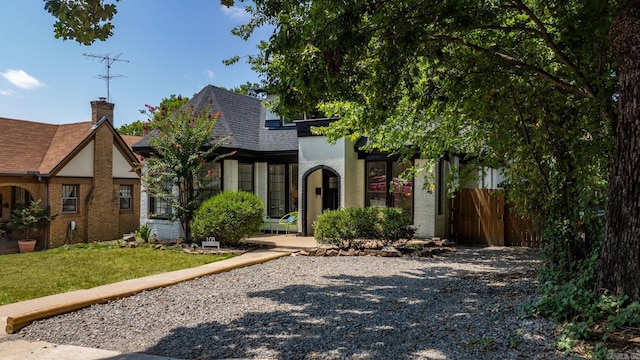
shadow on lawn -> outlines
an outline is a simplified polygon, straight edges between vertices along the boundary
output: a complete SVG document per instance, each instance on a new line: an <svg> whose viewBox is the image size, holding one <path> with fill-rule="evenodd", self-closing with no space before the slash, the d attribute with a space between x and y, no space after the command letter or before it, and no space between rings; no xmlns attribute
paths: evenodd
<svg viewBox="0 0 640 360"><path fill-rule="evenodd" d="M264 297L281 304L294 305L297 310L287 311L264 309L265 313L249 314L228 324L210 322L194 327L178 327L145 352L150 354L193 359L248 358L298 359L335 358L380 359L439 359L478 358L495 359L518 358L552 358L557 356L547 348L554 341L541 334L522 332L524 322L536 321L516 318L512 309L534 293L533 271L524 268L516 273L506 273L504 269L487 267L478 271L462 270L447 266L437 266L388 277L367 277L340 275L328 278L331 284L326 286L292 285L275 290L250 293L250 297ZM464 296L452 295L463 290Z"/></svg>

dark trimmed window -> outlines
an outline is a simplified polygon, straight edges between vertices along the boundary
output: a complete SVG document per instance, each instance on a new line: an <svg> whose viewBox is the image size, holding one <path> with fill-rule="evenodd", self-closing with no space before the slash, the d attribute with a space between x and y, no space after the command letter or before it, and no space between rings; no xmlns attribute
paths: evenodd
<svg viewBox="0 0 640 360"><path fill-rule="evenodd" d="M254 193L254 165L250 163L238 163L238 191L245 191L249 192Z"/></svg>
<svg viewBox="0 0 640 360"><path fill-rule="evenodd" d="M269 217L274 218L279 218L292 211L297 211L298 207L298 186L297 182L298 172L298 164L268 164L268 197L267 212Z"/></svg>
<svg viewBox="0 0 640 360"><path fill-rule="evenodd" d="M397 161L368 161L366 164L366 206L393 207L402 210L407 216L412 217L413 205L413 183L412 179L406 179L400 176L412 165L398 163Z"/></svg>
<svg viewBox="0 0 640 360"><path fill-rule="evenodd" d="M166 200L162 199L151 193L149 193L149 218L154 219L170 219L172 215L173 211L171 206ZM172 192L173 186L170 182L164 184L166 193L170 194Z"/></svg>
<svg viewBox="0 0 640 360"><path fill-rule="evenodd" d="M222 191L222 166L221 162L216 162L210 161L205 163L202 170L200 174L200 180L202 188L199 191L199 199L200 203L204 202L211 197L216 195Z"/></svg>

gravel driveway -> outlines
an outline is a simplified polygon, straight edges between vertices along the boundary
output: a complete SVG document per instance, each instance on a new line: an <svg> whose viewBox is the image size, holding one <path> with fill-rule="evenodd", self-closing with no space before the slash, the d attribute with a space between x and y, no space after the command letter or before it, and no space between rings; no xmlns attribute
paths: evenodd
<svg viewBox="0 0 640 360"><path fill-rule="evenodd" d="M521 302L535 297L535 270L539 265L539 252L530 248L461 248L455 253L433 258L319 257L293 256L190 281L33 323L18 334L24 338L128 352L140 352L186 359L253 358L268 359L550 359L562 357L553 351L552 323L544 319L521 319L519 309Z"/></svg>

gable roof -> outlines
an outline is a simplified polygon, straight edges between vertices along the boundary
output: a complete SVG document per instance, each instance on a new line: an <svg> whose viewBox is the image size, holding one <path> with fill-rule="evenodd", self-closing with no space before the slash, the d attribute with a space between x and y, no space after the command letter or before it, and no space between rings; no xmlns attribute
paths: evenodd
<svg viewBox="0 0 640 360"><path fill-rule="evenodd" d="M59 125L4 118L0 118L0 145L0 175L30 175L34 173L44 176L49 176L58 171L75 151L84 145L98 128L102 126L109 126L110 130L116 135L116 142L122 148L127 150L125 157L133 163L137 159L131 148L132 144L138 141L141 137L120 137L107 120L94 127L91 121Z"/></svg>
<svg viewBox="0 0 640 360"><path fill-rule="evenodd" d="M201 111L210 105L210 112L214 114L219 112L220 116L212 132L213 136L230 136L229 140L230 144L223 147L259 152L298 151L298 139L295 126L276 129L269 129L265 127L266 111L262 104L261 100L211 85L207 85L190 100L195 111ZM138 151L151 146L147 137L134 145L134 150Z"/></svg>
<svg viewBox="0 0 640 360"><path fill-rule="evenodd" d="M32 172L37 172L44 175L49 173L87 137L91 132L91 122L85 122L61 125L48 124L14 119L0 118L0 126L3 130L0 135L0 174L15 175L25 175Z"/></svg>

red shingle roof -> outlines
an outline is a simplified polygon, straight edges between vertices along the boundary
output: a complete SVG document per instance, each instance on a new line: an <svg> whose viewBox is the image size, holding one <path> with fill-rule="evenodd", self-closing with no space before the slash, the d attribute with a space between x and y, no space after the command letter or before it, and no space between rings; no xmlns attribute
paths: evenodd
<svg viewBox="0 0 640 360"><path fill-rule="evenodd" d="M36 171L44 175L48 174L76 148L92 131L91 122L85 122L61 125L48 124L14 119L0 118L0 174L14 174L19 175Z"/></svg>

